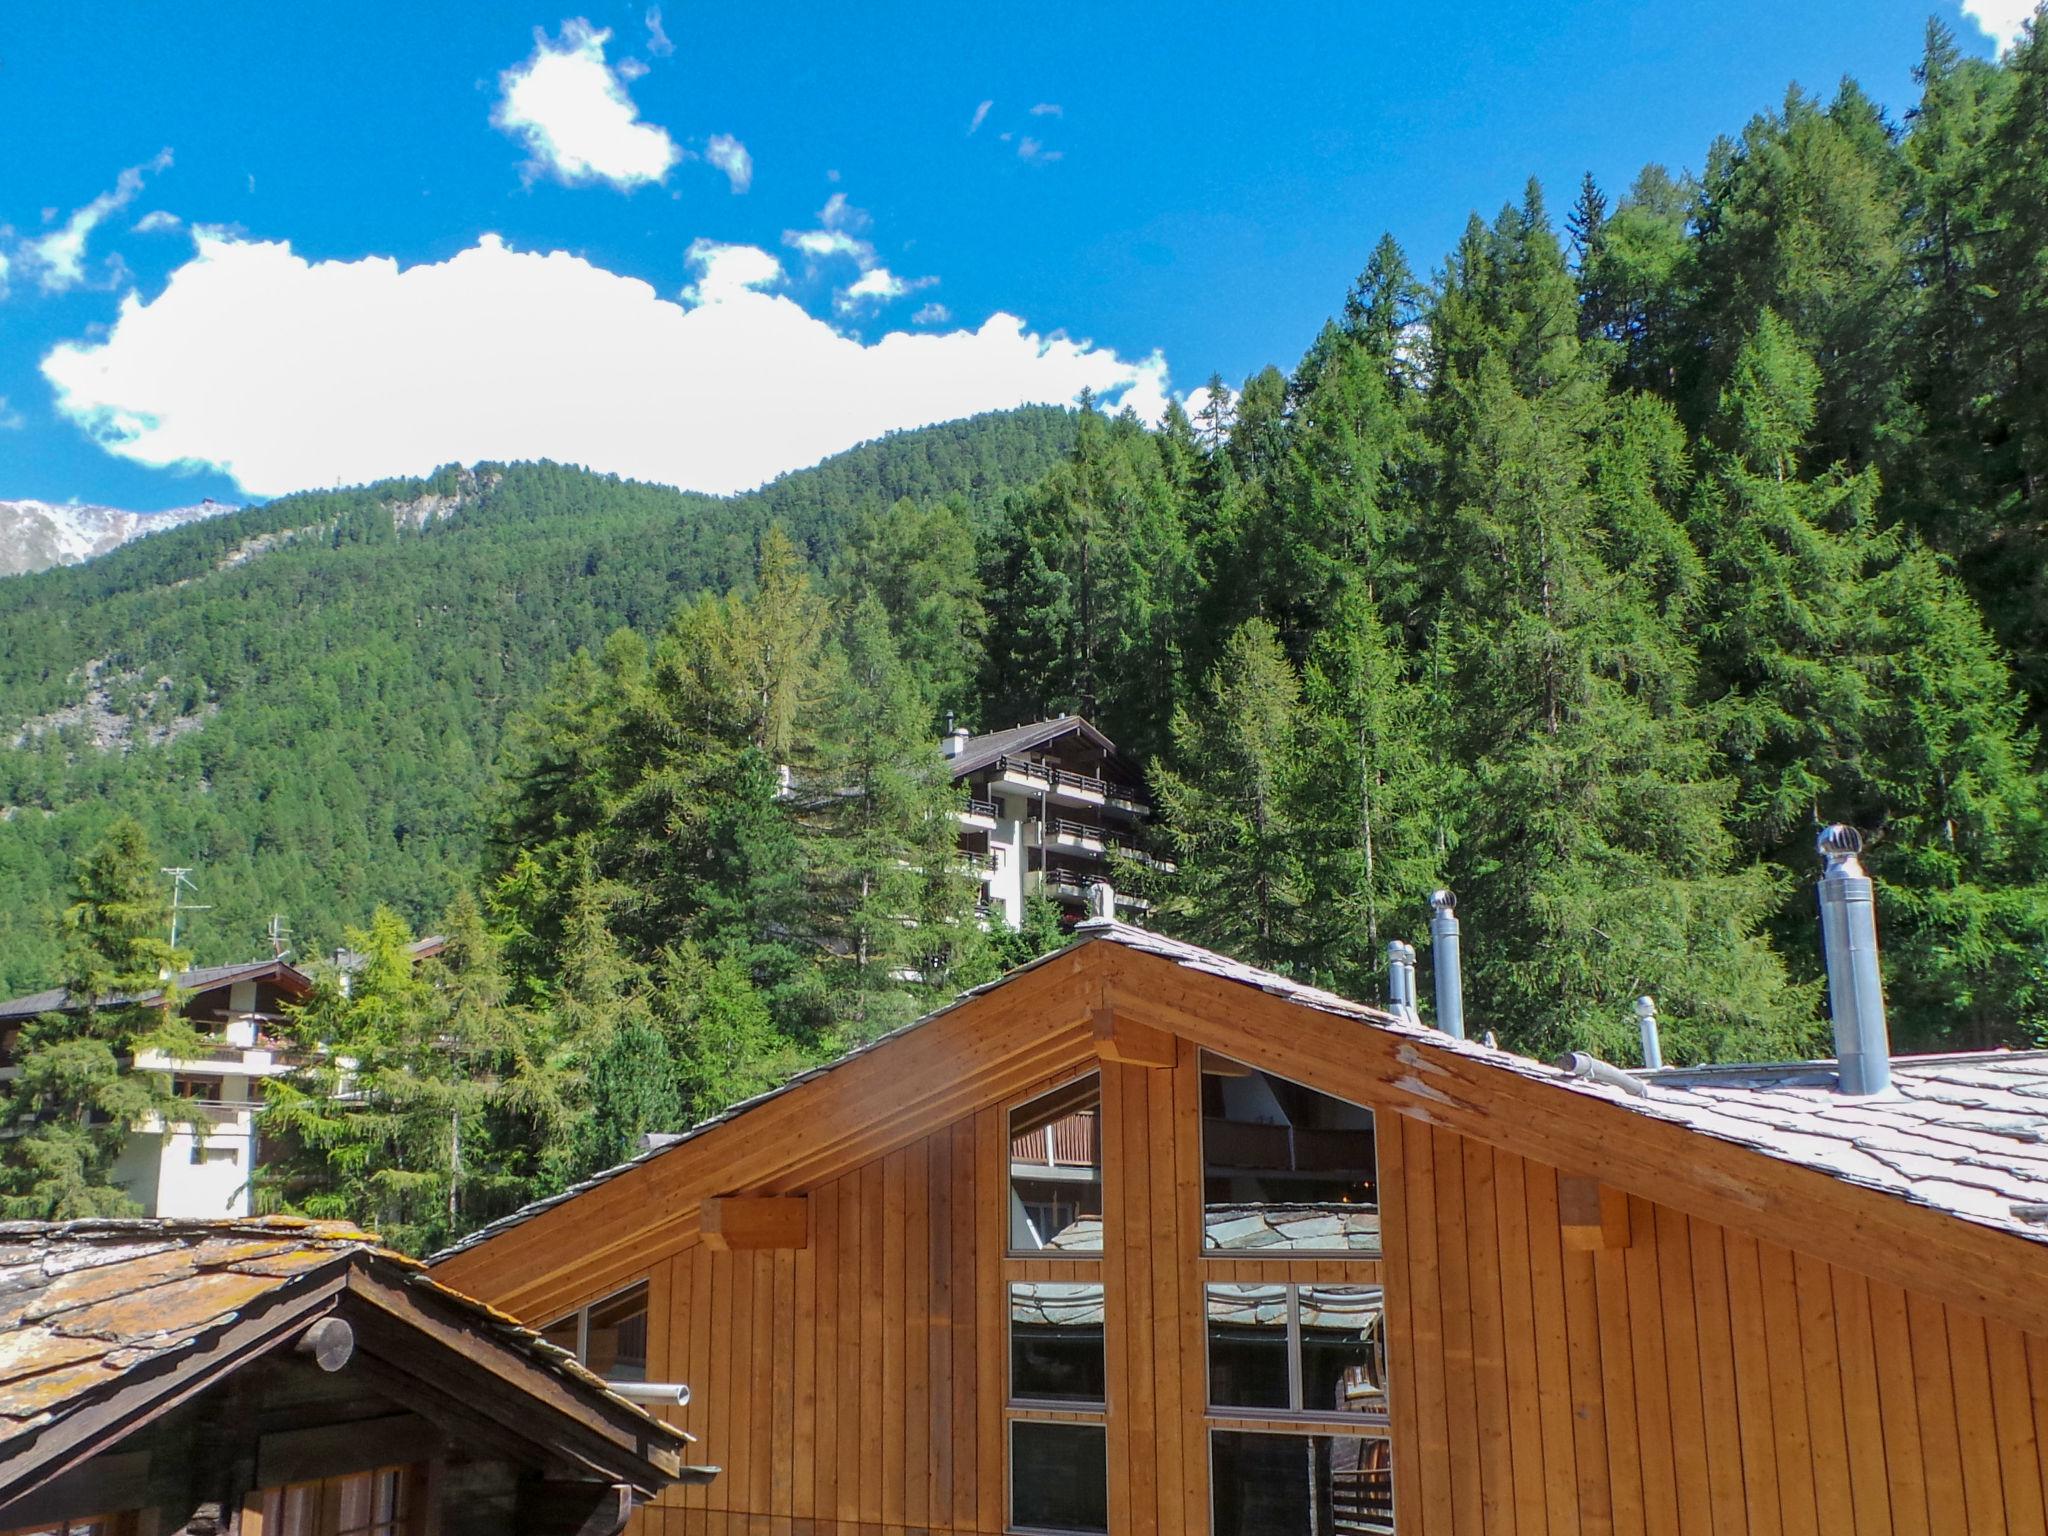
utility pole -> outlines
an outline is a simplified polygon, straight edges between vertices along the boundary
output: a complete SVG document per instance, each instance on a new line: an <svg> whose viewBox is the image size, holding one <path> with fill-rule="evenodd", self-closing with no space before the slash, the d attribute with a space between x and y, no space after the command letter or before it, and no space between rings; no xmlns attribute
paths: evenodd
<svg viewBox="0 0 2048 1536"><path fill-rule="evenodd" d="M188 891L197 894L190 877L195 871L188 867L163 867L160 871L171 878L173 888L170 906L170 943L174 949L177 944L180 917L182 912L212 910L211 904L201 904L182 900L183 894Z"/></svg>

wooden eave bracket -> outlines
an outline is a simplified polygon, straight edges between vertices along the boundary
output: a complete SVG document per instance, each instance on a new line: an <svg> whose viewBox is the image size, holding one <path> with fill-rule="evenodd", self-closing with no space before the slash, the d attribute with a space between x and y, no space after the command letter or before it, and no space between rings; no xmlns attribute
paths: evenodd
<svg viewBox="0 0 2048 1536"><path fill-rule="evenodd" d="M1102 1060L1151 1069L1169 1069L1177 1063L1177 1039L1171 1033L1136 1021L1106 1000L1092 1011L1092 1031L1097 1054Z"/></svg>
<svg viewBox="0 0 2048 1536"><path fill-rule="evenodd" d="M780 1196L726 1196L705 1198L700 1207L700 1235L705 1247L718 1251L802 1250L808 1247L810 1230L808 1195Z"/></svg>
<svg viewBox="0 0 2048 1536"><path fill-rule="evenodd" d="M1577 1252L1627 1249L1631 1240L1627 1194L1588 1176L1560 1175L1558 1183L1558 1208L1564 1248Z"/></svg>

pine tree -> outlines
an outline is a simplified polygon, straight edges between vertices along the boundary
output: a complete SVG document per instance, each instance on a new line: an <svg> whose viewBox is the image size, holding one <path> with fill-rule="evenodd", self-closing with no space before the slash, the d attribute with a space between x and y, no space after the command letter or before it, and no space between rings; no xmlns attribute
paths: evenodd
<svg viewBox="0 0 2048 1536"><path fill-rule="evenodd" d="M194 1054L196 1041L174 1018L177 1001L171 980L187 963L166 938L169 912L145 832L131 817L117 819L78 867L73 900L62 917L68 1011L47 1013L23 1027L17 1046L19 1073L7 1089L5 1155L0 1157L0 1209L11 1219L63 1220L134 1213L138 1208L115 1180L115 1165L129 1132L152 1115L172 1120L175 1107L166 1073L136 1070L137 1053L151 1048Z"/></svg>
<svg viewBox="0 0 2048 1536"><path fill-rule="evenodd" d="M1300 811L1305 763L1299 732L1301 684L1270 622L1252 618L1230 635L1196 705L1175 711L1171 761L1154 769L1153 788L1176 871L1156 887L1160 917L1177 933L1258 965L1287 969L1305 954L1305 882Z"/></svg>
<svg viewBox="0 0 2048 1536"><path fill-rule="evenodd" d="M2041 948L2048 935L2041 782L2010 675L1955 577L1904 531L1879 526L1875 471L1807 470L1820 370L1769 311L1741 353L1722 403L1716 494L1703 505L1701 536L1713 553L1715 607L1705 627L1709 689L1722 698L1724 753L1742 785L1735 821L1752 850L1789 871L1809 869L1811 834L1830 820L1849 820L1873 832L1872 870L1888 889L1895 1034L1903 1040L1964 1039L1975 1045L2029 1038L2043 1007ZM1811 923L1804 911L1786 916L1788 928Z"/></svg>
<svg viewBox="0 0 2048 1536"><path fill-rule="evenodd" d="M1380 995L1385 941L1409 932L1424 899L1440 880L1456 776L1436 747L1443 703L1417 682L1393 632L1378 620L1365 593L1353 589L1315 637L1304 681L1301 787L1308 942L1309 969L1345 996L1368 998Z"/></svg>
<svg viewBox="0 0 2048 1536"><path fill-rule="evenodd" d="M1596 360L1578 341L1573 284L1534 188L1522 207L1467 233L1434 322L1432 425L1443 455L1432 560L1449 647L1451 751L1472 775L1450 869L1467 923L1488 940L1468 950L1469 1017L1538 1053L1576 1044L1619 1053L1626 1049L1629 999L1643 991L1660 997L1672 1059L1731 1052L1781 1054L1801 1043L1799 1004L1758 930L1774 895L1768 875L1739 868L1722 822L1731 787L1712 774L1704 731L1686 707L1691 662L1648 574L1608 563L1619 533L1640 544L1656 510L1624 476L1596 477L1595 462L1616 443L1614 409Z"/></svg>
<svg viewBox="0 0 2048 1536"><path fill-rule="evenodd" d="M974 893L956 854L958 793L929 732L917 680L897 655L881 605L871 597L853 610L845 623L842 672L821 761L796 789L806 840L812 892L808 936L825 950L836 1019L849 1039L866 1040L907 1020L937 995L951 933L972 921Z"/></svg>
<svg viewBox="0 0 2048 1536"><path fill-rule="evenodd" d="M412 951L413 933L390 909L379 909L369 928L347 934L360 962L351 972L328 968L285 1029L298 1063L285 1077L267 1080L264 1126L278 1150L258 1176L266 1200L310 1216L354 1221L410 1253L427 1252L510 1208L533 1191L506 1164L491 1130L523 1097L508 1090L503 1069L527 1020L507 1003L494 949L471 903L459 909L450 945L441 958L420 964Z"/></svg>

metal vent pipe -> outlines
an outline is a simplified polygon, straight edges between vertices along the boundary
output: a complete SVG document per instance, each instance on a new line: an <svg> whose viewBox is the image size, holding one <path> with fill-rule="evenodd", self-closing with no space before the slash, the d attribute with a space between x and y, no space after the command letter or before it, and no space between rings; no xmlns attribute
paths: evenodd
<svg viewBox="0 0 2048 1536"><path fill-rule="evenodd" d="M1635 1012L1640 1027L1643 1067L1655 1071L1663 1066L1659 1022L1654 998L1646 995L1636 999Z"/></svg>
<svg viewBox="0 0 2048 1536"><path fill-rule="evenodd" d="M1462 997L1460 926L1455 910L1455 896L1449 889L1440 889L1430 896L1433 971L1435 982L1437 1025L1454 1038L1465 1039Z"/></svg>
<svg viewBox="0 0 2048 1536"><path fill-rule="evenodd" d="M1853 827L1835 823L1821 833L1816 844L1826 866L1817 887L1828 978L1828 995L1834 1028L1840 1092L1859 1096L1883 1093L1890 1085L1890 1051L1879 963L1873 884L1860 863L1862 837Z"/></svg>
<svg viewBox="0 0 2048 1536"><path fill-rule="evenodd" d="M1415 953L1412 946L1398 939L1388 941L1386 948L1388 972L1388 1008L1396 1017L1411 1023L1419 1022L1415 992Z"/></svg>

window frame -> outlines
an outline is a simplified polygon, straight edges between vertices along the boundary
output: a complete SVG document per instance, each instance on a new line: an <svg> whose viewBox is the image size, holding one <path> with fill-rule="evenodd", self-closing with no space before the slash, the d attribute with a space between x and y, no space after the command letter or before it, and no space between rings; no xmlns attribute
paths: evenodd
<svg viewBox="0 0 2048 1536"><path fill-rule="evenodd" d="M1003 1295L1005 1339L1005 1410L1020 1417L1029 1418L1045 1414L1068 1414L1106 1417L1108 1409L1109 1362L1107 1292L1103 1280L1024 1279L1008 1276L1003 1281ZM1019 1286L1063 1285L1078 1290L1093 1290L1101 1295L1103 1308L1103 1397L1099 1400L1063 1400L1020 1396L1016 1380L1017 1352L1014 1332L1015 1320L1011 1311L1013 1294Z"/></svg>
<svg viewBox="0 0 2048 1536"><path fill-rule="evenodd" d="M653 1289L650 1278L644 1277L617 1288L559 1316L536 1330L545 1339L547 1334L573 1318L576 1322L576 1342L572 1352L578 1364L589 1370L588 1357L591 1313L638 1290L646 1292L650 1339L651 1333ZM644 1369L651 1371L654 1363L650 1358Z"/></svg>
<svg viewBox="0 0 2048 1536"><path fill-rule="evenodd" d="M1001 1183L1002 1259L1007 1260L1101 1263L1108 1246L1106 1219L1098 1217L1101 1245L1094 1249L1016 1248L1012 1242L1011 1203L1016 1199L1015 1182L1014 1137L1011 1126L1014 1113L1042 1099L1092 1079L1097 1083L1094 1102L1096 1149L1093 1189L1106 1217L1108 1141L1103 1121L1102 1069L1097 1064L1030 1091L1003 1104L1003 1158Z"/></svg>
<svg viewBox="0 0 2048 1536"><path fill-rule="evenodd" d="M1383 1281L1212 1280L1205 1277L1202 1286L1204 1416L1213 1430L1218 1420L1229 1420L1231 1426L1267 1425L1310 1434L1333 1425L1369 1426L1391 1442L1391 1381L1383 1384L1389 1407L1375 1413L1347 1413L1332 1409L1302 1408L1305 1374L1300 1317L1300 1291L1312 1288L1377 1292L1379 1299L1384 1343L1386 1288ZM1286 1334L1289 1407L1285 1409L1215 1403L1214 1364L1209 1330L1208 1307L1210 1292L1220 1289L1278 1285L1286 1294L1288 1320Z"/></svg>
<svg viewBox="0 0 2048 1536"><path fill-rule="evenodd" d="M1380 1226L1375 1244L1371 1249L1285 1247L1271 1246L1243 1250L1208 1247L1209 1122L1211 1117L1200 1111L1201 1078L1209 1075L1207 1065L1212 1059L1238 1069L1241 1075L1255 1075L1289 1084L1294 1088L1356 1109L1371 1117L1373 1142L1372 1188L1375 1196L1370 1211L1383 1220L1383 1203L1381 1199L1379 1132L1380 1112L1372 1106L1330 1094L1285 1075L1269 1071L1205 1046L1196 1052L1198 1114L1197 1119L1197 1152L1203 1217L1196 1234L1199 1256L1208 1260L1272 1262L1307 1261L1317 1263L1336 1261L1379 1263L1385 1256L1385 1230Z"/></svg>
<svg viewBox="0 0 2048 1536"><path fill-rule="evenodd" d="M1115 1529L1107 1514L1111 1493L1106 1412L1083 1410L1069 1412L1041 1407L1035 1411L1006 1411L1004 1421L1004 1531L1019 1536L1104 1536ZM1103 1484L1105 1495L1105 1532L1098 1532L1088 1528L1020 1524L1016 1519L1015 1431L1019 1424L1039 1424L1091 1429L1100 1432L1103 1452Z"/></svg>
<svg viewBox="0 0 2048 1536"><path fill-rule="evenodd" d="M1216 1506L1218 1486L1215 1470L1216 1436L1220 1433L1302 1438L1348 1439L1383 1443L1387 1449L1387 1472L1390 1506L1395 1496L1395 1449L1391 1426L1370 1432L1335 1433L1327 1420L1313 1421L1278 1419L1246 1418L1217 1422L1213 1412L1205 1426L1205 1473L1208 1485L1205 1531L1212 1534L1216 1529ZM1398 1528L1398 1520L1390 1520L1390 1529Z"/></svg>

